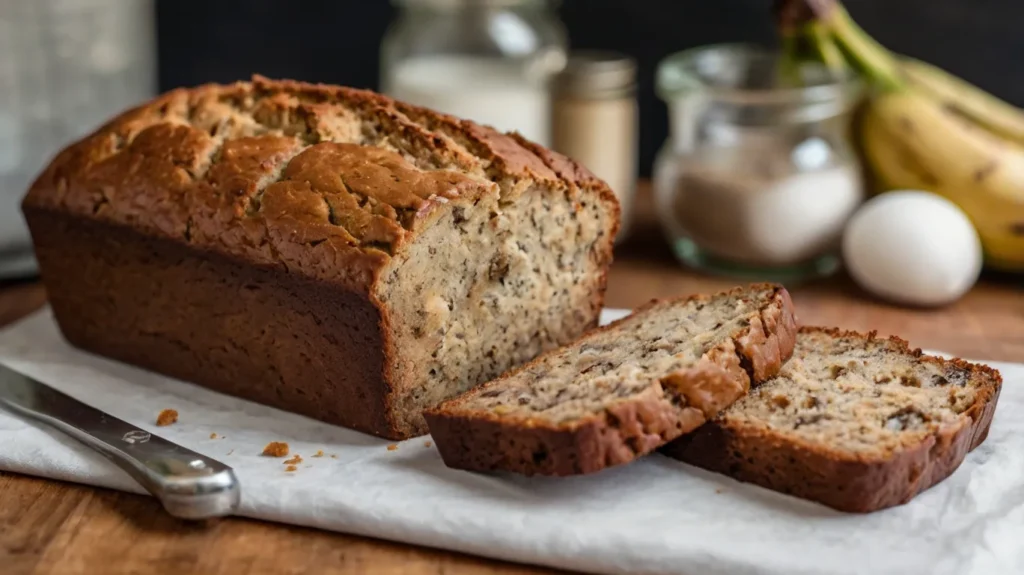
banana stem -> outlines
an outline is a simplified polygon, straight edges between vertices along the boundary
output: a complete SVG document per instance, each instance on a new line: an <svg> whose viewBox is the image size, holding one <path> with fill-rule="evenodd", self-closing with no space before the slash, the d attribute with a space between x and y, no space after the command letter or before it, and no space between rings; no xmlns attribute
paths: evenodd
<svg viewBox="0 0 1024 575"><path fill-rule="evenodd" d="M836 0L822 17L821 23L827 28L835 42L847 56L852 64L859 69L881 90L900 90L907 84L900 72L898 62L894 55L872 38L851 19L847 10Z"/></svg>
<svg viewBox="0 0 1024 575"><path fill-rule="evenodd" d="M806 35L814 49L817 56L831 72L838 74L845 70L847 66L846 58L837 44L835 39L823 25L821 22L813 21L806 25Z"/></svg>

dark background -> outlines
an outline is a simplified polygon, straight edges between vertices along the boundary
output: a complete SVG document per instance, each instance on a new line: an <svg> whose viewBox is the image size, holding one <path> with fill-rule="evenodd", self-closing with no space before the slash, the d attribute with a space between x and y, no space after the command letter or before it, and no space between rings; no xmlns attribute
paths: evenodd
<svg viewBox="0 0 1024 575"><path fill-rule="evenodd" d="M388 0L164 0L157 3L161 90L206 82L244 79L254 74L372 88L377 87L380 40L395 11ZM640 67L641 141L641 172L648 176L653 156L667 134L665 108L653 93L653 72L659 60L669 53L697 45L727 41L746 41L772 44L775 40L769 13L771 0L563 0L559 13L568 30L571 48L599 48L620 50L637 58ZM1024 3L1020 0L846 0L845 5L860 25L881 42L894 50L935 63L1023 107L1024 101Z"/></svg>

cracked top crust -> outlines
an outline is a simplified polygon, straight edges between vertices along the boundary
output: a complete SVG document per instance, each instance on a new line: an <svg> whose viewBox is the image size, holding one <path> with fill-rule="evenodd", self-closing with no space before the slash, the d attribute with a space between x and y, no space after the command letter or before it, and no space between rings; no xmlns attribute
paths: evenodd
<svg viewBox="0 0 1024 575"><path fill-rule="evenodd" d="M614 203L614 196L608 187L577 163L513 135L399 102L369 91L288 81L275 81L256 76L252 81L175 90L122 114L62 151L34 182L23 202L23 208L60 211L103 223L121 225L262 265L278 266L365 292L385 264L429 222L452 205L473 205L488 196L501 203L512 202L529 187L539 185L575 198L581 190L594 192Z"/></svg>

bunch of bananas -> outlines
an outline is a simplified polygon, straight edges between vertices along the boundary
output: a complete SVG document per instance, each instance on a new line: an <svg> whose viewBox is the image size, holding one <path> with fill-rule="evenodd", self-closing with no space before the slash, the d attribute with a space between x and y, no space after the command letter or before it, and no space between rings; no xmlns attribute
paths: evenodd
<svg viewBox="0 0 1024 575"><path fill-rule="evenodd" d="M855 24L837 0L783 0L776 4L776 15L786 52L795 61L812 58L834 68L853 67L871 88L863 111L856 119L860 147L879 190L916 189L934 192L956 203L972 220L982 241L987 267L1011 271L1024 271L1024 111L932 65L889 52Z"/></svg>

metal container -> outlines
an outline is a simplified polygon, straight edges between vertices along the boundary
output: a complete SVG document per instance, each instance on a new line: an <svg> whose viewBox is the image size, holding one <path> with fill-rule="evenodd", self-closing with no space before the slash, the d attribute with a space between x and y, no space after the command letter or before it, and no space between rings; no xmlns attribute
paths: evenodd
<svg viewBox="0 0 1024 575"><path fill-rule="evenodd" d="M639 115L636 94L636 62L626 55L610 52L578 52L571 55L566 69L555 79L553 86L552 127L552 148L581 163L610 186L620 202L622 223L616 241L621 241L628 235L637 178L638 130Z"/></svg>

